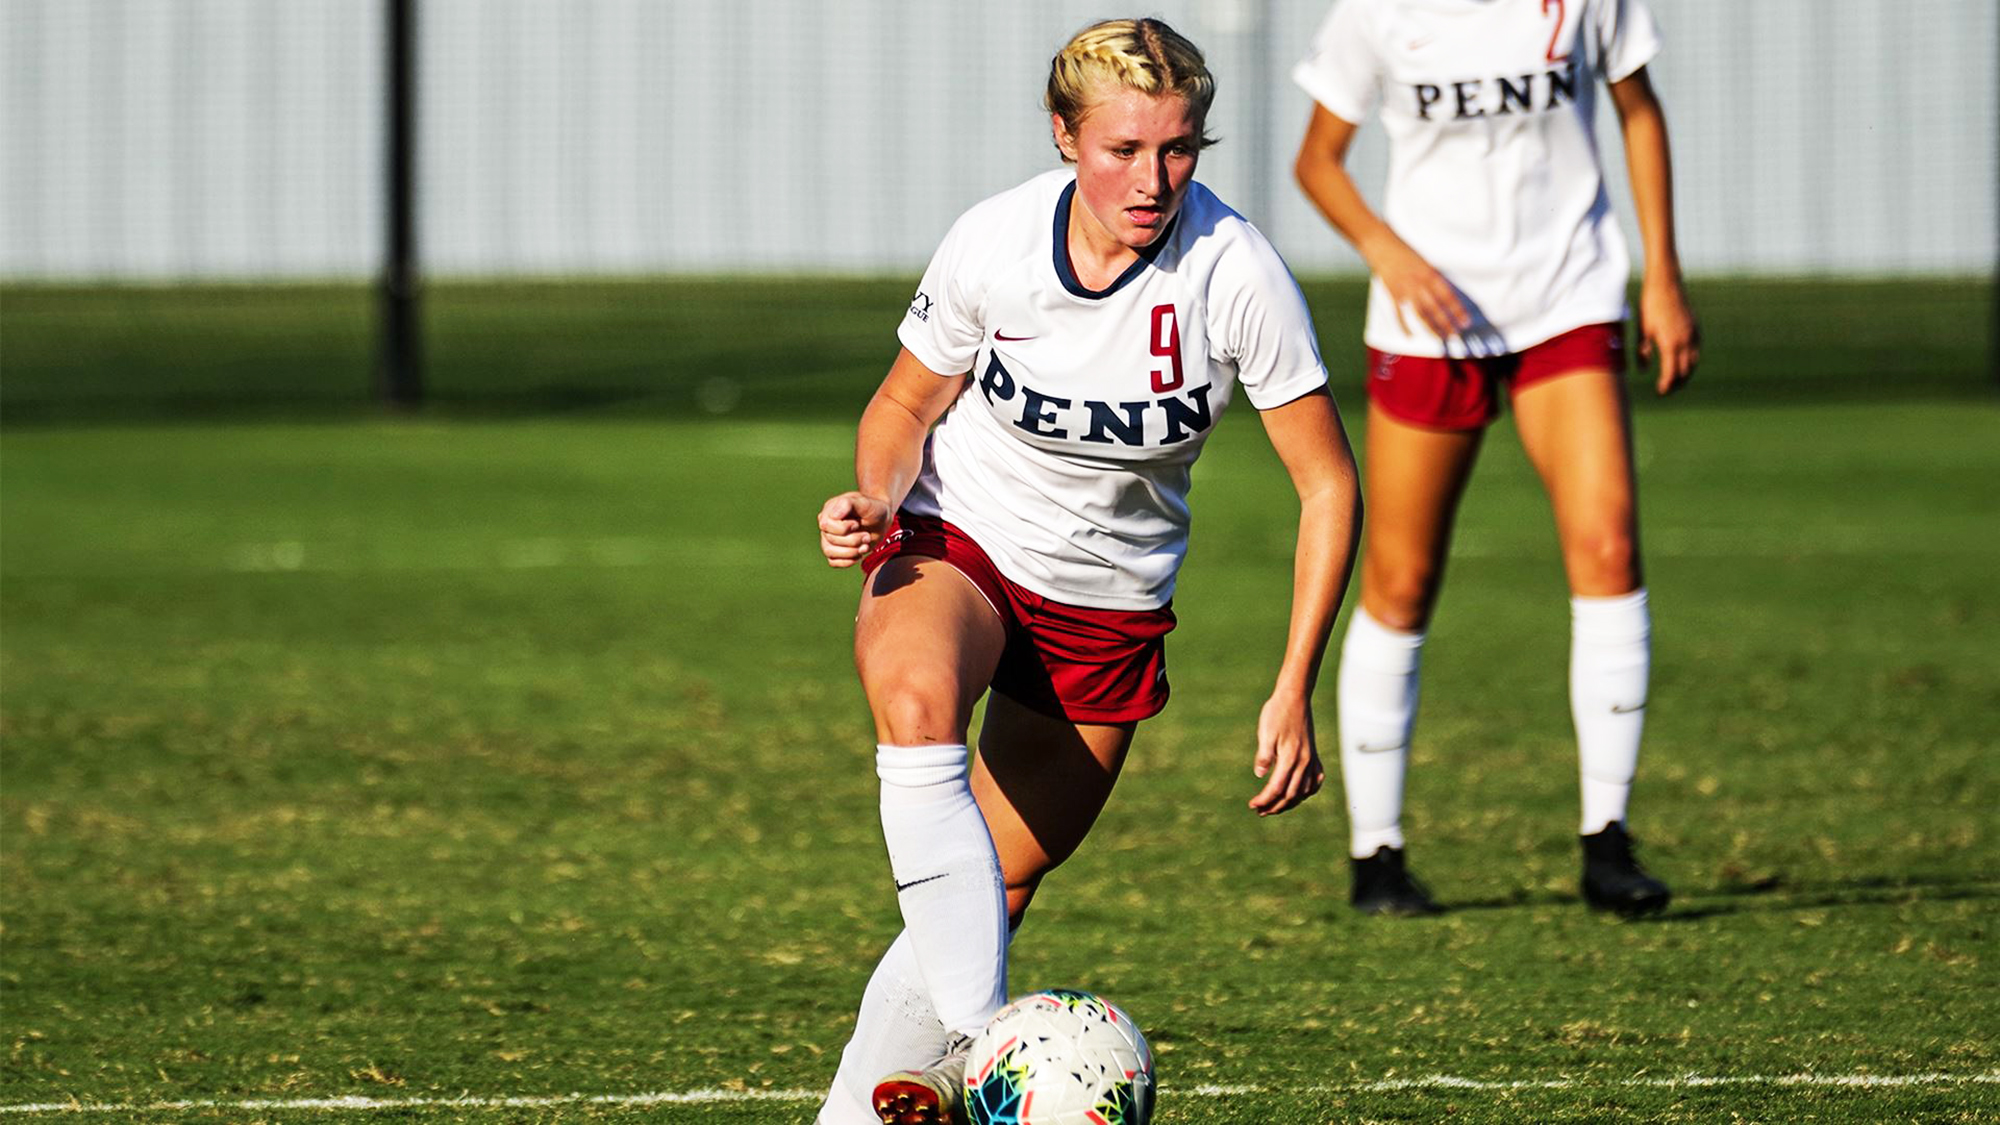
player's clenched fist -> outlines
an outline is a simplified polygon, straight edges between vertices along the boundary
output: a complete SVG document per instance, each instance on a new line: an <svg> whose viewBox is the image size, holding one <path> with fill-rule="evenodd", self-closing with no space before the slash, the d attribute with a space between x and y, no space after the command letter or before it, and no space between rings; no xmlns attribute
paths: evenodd
<svg viewBox="0 0 2000 1125"><path fill-rule="evenodd" d="M851 491L832 497L823 505L818 517L821 549L831 567L840 568L852 566L874 549L886 533L891 514L889 505L881 499Z"/></svg>

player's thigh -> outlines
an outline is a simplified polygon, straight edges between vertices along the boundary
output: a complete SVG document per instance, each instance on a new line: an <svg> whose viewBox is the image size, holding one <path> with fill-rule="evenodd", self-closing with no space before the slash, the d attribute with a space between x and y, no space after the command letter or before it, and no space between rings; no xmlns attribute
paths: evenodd
<svg viewBox="0 0 2000 1125"><path fill-rule="evenodd" d="M1610 595L1628 592L1639 583L1636 486L1628 406L1622 376L1611 370L1583 369L1534 382L1513 396L1514 415L1523 448L1548 491L1573 591L1585 595Z"/></svg>
<svg viewBox="0 0 2000 1125"><path fill-rule="evenodd" d="M972 707L989 684L1006 640L1005 629L995 609L965 575L942 560L905 554L884 562L867 580L856 622L855 649L857 669L876 723L878 741L906 745L965 742Z"/></svg>
<svg viewBox="0 0 2000 1125"><path fill-rule="evenodd" d="M1483 438L1484 428L1461 430L1434 429L1405 422L1371 403L1368 418L1364 480L1366 531L1363 556L1362 602L1372 616L1393 627L1415 629L1425 624L1441 578L1453 521Z"/></svg>
<svg viewBox="0 0 2000 1125"><path fill-rule="evenodd" d="M1074 853L1106 804L1131 743L1136 723L1100 724L1077 723L1038 712L997 691L989 699L980 736L979 758L973 773L972 788L992 834L1009 888L1027 886Z"/></svg>

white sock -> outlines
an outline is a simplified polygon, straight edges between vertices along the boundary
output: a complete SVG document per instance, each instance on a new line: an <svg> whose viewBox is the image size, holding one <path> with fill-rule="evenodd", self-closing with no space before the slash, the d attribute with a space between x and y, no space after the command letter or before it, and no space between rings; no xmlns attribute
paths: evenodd
<svg viewBox="0 0 2000 1125"><path fill-rule="evenodd" d="M1577 597L1571 598L1573 631L1570 676L1572 714L1578 740L1582 815L1579 833L1589 836L1625 819L1644 723L1650 660L1650 622L1646 591L1642 589L1616 597Z"/></svg>
<svg viewBox="0 0 2000 1125"><path fill-rule="evenodd" d="M947 1034L930 1000L906 928L882 956L865 989L852 1036L845 1047L832 1086L818 1116L818 1125L880 1125L871 1103L874 1086L883 1076L899 1070L918 1069L936 1061L944 1052Z"/></svg>
<svg viewBox="0 0 2000 1125"><path fill-rule="evenodd" d="M922 1069L943 1056L949 1038L933 1007L916 962L908 931L904 930L884 954L866 986L852 1036L844 1048L832 1086L816 1120L817 1125L880 1125L871 1103L874 1086L885 1075L902 1070Z"/></svg>
<svg viewBox="0 0 2000 1125"><path fill-rule="evenodd" d="M942 1026L975 1036L1006 1001L1006 892L995 847L970 789L966 745L960 744L903 747L878 745L881 818L901 910L916 962Z"/></svg>
<svg viewBox="0 0 2000 1125"><path fill-rule="evenodd" d="M1350 822L1350 855L1365 859L1382 847L1403 848L1400 820L1409 743L1418 701L1420 656L1426 633L1407 633L1387 628L1357 606L1351 617L1342 648L1337 685L1338 725L1341 769Z"/></svg>

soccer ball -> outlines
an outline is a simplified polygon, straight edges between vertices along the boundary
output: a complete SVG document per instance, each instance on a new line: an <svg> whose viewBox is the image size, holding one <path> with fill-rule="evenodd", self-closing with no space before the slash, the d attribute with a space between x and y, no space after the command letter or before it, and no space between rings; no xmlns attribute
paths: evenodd
<svg viewBox="0 0 2000 1125"><path fill-rule="evenodd" d="M1026 995L1001 1010L972 1044L964 1076L966 1109L973 1125L1147 1125L1154 1102L1153 1058L1144 1036L1128 1014L1096 995L1075 990L1050 990Z"/></svg>

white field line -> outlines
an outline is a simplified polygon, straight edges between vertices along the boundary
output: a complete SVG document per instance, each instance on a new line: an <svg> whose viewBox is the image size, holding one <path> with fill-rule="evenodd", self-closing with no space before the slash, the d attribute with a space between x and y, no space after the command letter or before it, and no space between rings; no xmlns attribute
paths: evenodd
<svg viewBox="0 0 2000 1125"><path fill-rule="evenodd" d="M734 1089L712 1088L680 1092L590 1095L418 1097L396 1098L349 1096L329 1098L165 1101L150 1103L97 1103L75 1102L0 1104L0 1113L14 1114L162 1112L223 1109L255 1112L283 1110L375 1111L418 1108L509 1109L579 1106L643 1107L647 1106L750 1102L807 1103L821 1099L822 1091L795 1089ZM1813 1087L1860 1089L2000 1084L2000 1070L1971 1073L1935 1072L1899 1075L1891 1074L1688 1075L1613 1079L1478 1080L1443 1074L1345 1084L1283 1088L1288 1096L1440 1090L1475 1092L1503 1092L1528 1090L1693 1089L1724 1087ZM1279 1092L1278 1088L1249 1085L1201 1085L1185 1088L1171 1087L1161 1090L1162 1097L1219 1098Z"/></svg>
<svg viewBox="0 0 2000 1125"><path fill-rule="evenodd" d="M566 538L546 537L473 544L443 541L430 553L384 553L351 543L330 547L294 540L239 543L227 550L220 563L223 570L240 573L352 573L429 572L574 568L607 569L709 563L736 566L767 557L769 552L750 540L714 537L679 540L660 538L628 537ZM202 571L209 569L198 564L187 569ZM810 551L810 538L801 540Z"/></svg>
<svg viewBox="0 0 2000 1125"><path fill-rule="evenodd" d="M714 563L734 566L769 556L769 552L747 539L706 537L678 539L627 536L584 538L547 537L486 543L442 542L431 552L382 553L364 544L311 544L302 540L243 542L228 548L218 562L222 570L241 573L457 571L572 568L595 569ZM1860 528L1827 528L1798 533L1744 529L1666 527L1646 530L1646 554L1658 558L1817 558L1883 555L1946 556L1991 555L1990 546L1970 541L1930 542L1910 548L1906 538L1888 531ZM1458 536L1449 551L1454 559L1538 559L1554 550L1537 545L1494 541L1469 531ZM796 557L809 562L810 540L802 540L808 553ZM210 569L197 561L189 570Z"/></svg>

